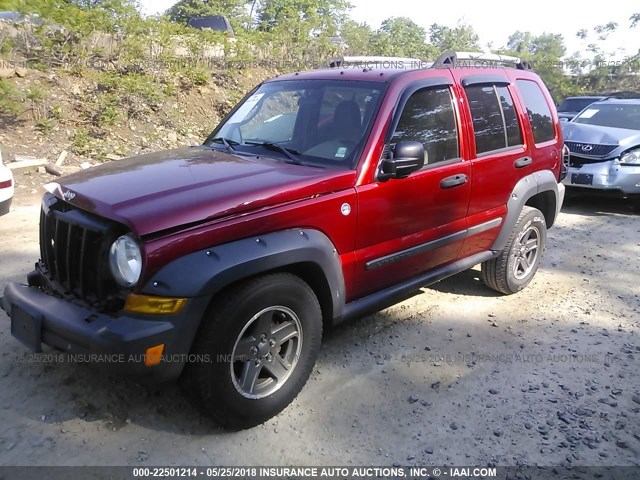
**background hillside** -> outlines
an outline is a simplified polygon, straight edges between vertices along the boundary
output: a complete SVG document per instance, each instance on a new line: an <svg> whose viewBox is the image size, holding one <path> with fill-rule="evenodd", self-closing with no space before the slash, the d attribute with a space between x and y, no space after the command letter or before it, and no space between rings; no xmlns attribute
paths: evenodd
<svg viewBox="0 0 640 480"><path fill-rule="evenodd" d="M249 89L264 79L285 72L322 66L331 56L354 54L404 56L430 60L445 50L481 51L477 33L464 22L452 27L435 24L426 30L407 18L388 18L377 30L349 19L349 3L344 0L180 0L162 17L143 17L137 4L130 0L0 0L0 11L23 11L26 21L12 23L0 22L0 142L7 162L19 154L55 160L63 150L70 152L63 166L66 174L86 162L93 164L147 151L201 142L216 124ZM585 55L566 58L563 35L548 33L536 36L526 32L513 32L507 45L494 52L512 54L531 60L557 100L569 94L639 91L640 53L611 66L599 45L615 29L639 29L640 14L635 14L626 26L610 23L582 29L575 33L593 41ZM233 38L217 32L195 30L185 25L189 17L201 14L226 14L236 32Z"/></svg>

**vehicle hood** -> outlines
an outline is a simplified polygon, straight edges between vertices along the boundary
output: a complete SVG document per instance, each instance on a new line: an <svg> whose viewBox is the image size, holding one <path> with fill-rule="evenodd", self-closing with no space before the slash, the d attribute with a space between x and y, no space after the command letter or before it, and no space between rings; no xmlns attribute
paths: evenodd
<svg viewBox="0 0 640 480"><path fill-rule="evenodd" d="M564 136L565 141L594 144L613 145L619 145L623 150L640 144L640 131L636 130L607 127L569 122L562 122L561 126Z"/></svg>
<svg viewBox="0 0 640 480"><path fill-rule="evenodd" d="M355 171L318 168L289 164L270 158L234 155L201 146L169 150L106 163L62 178L58 182L47 185L47 189L57 196L82 209L127 225L137 236L142 236L183 225L206 221L346 189L355 185Z"/></svg>

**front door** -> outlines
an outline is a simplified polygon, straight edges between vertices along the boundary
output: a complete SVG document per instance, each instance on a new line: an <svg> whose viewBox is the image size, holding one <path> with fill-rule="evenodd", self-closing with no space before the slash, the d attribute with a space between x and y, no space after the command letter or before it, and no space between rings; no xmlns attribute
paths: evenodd
<svg viewBox="0 0 640 480"><path fill-rule="evenodd" d="M466 233L466 218L471 186L471 171L469 162L461 159L458 113L450 85L429 85L421 88L419 84L411 87L400 103L388 148L391 152L399 141L419 141L424 145L426 153L425 166L405 179L394 179L384 182L378 181L358 187L358 229L356 253L356 291L352 292L353 299L413 277L433 268L456 260Z"/></svg>

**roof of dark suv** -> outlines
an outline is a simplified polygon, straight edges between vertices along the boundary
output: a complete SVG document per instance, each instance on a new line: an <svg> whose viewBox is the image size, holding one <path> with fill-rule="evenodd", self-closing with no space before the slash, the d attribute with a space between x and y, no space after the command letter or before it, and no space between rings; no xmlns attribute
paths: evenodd
<svg viewBox="0 0 640 480"><path fill-rule="evenodd" d="M607 98L604 96L574 96L572 97L567 97L559 104L558 109L559 112L578 112L584 109L590 104L601 100Z"/></svg>
<svg viewBox="0 0 640 480"><path fill-rule="evenodd" d="M605 98L599 101L598 103L615 104L633 104L640 105L640 98L622 98L608 97L610 98Z"/></svg>

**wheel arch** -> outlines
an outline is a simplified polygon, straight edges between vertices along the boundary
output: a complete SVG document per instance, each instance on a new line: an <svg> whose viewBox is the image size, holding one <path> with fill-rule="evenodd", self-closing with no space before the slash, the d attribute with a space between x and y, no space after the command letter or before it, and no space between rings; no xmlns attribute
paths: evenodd
<svg viewBox="0 0 640 480"><path fill-rule="evenodd" d="M551 228L555 222L556 216L556 206L557 200L554 191L550 190L546 190L538 193L529 198L524 205L538 209L543 214L547 228Z"/></svg>
<svg viewBox="0 0 640 480"><path fill-rule="evenodd" d="M335 317L334 312L334 303L330 285L322 269L318 264L311 262L302 262L295 264L291 264L275 270L275 272L287 272L297 276L307 283L316 295L322 311L323 322L328 326L332 324Z"/></svg>
<svg viewBox="0 0 640 480"><path fill-rule="evenodd" d="M541 211L545 219L546 227L550 228L554 224L563 202L565 187L557 181L555 174L550 170L543 170L523 177L516 185L507 202L507 214L501 231L492 247L493 252L499 252L503 250L524 206L530 206Z"/></svg>
<svg viewBox="0 0 640 480"><path fill-rule="evenodd" d="M336 248L325 234L317 230L300 228L269 233L228 243L192 253L171 262L164 267L149 280L142 290L143 294L183 297L209 297L213 303L230 288L255 277L279 272L288 272L297 276L307 283L316 295L320 304L325 323L330 323L341 316L344 308L345 287L341 263Z"/></svg>

